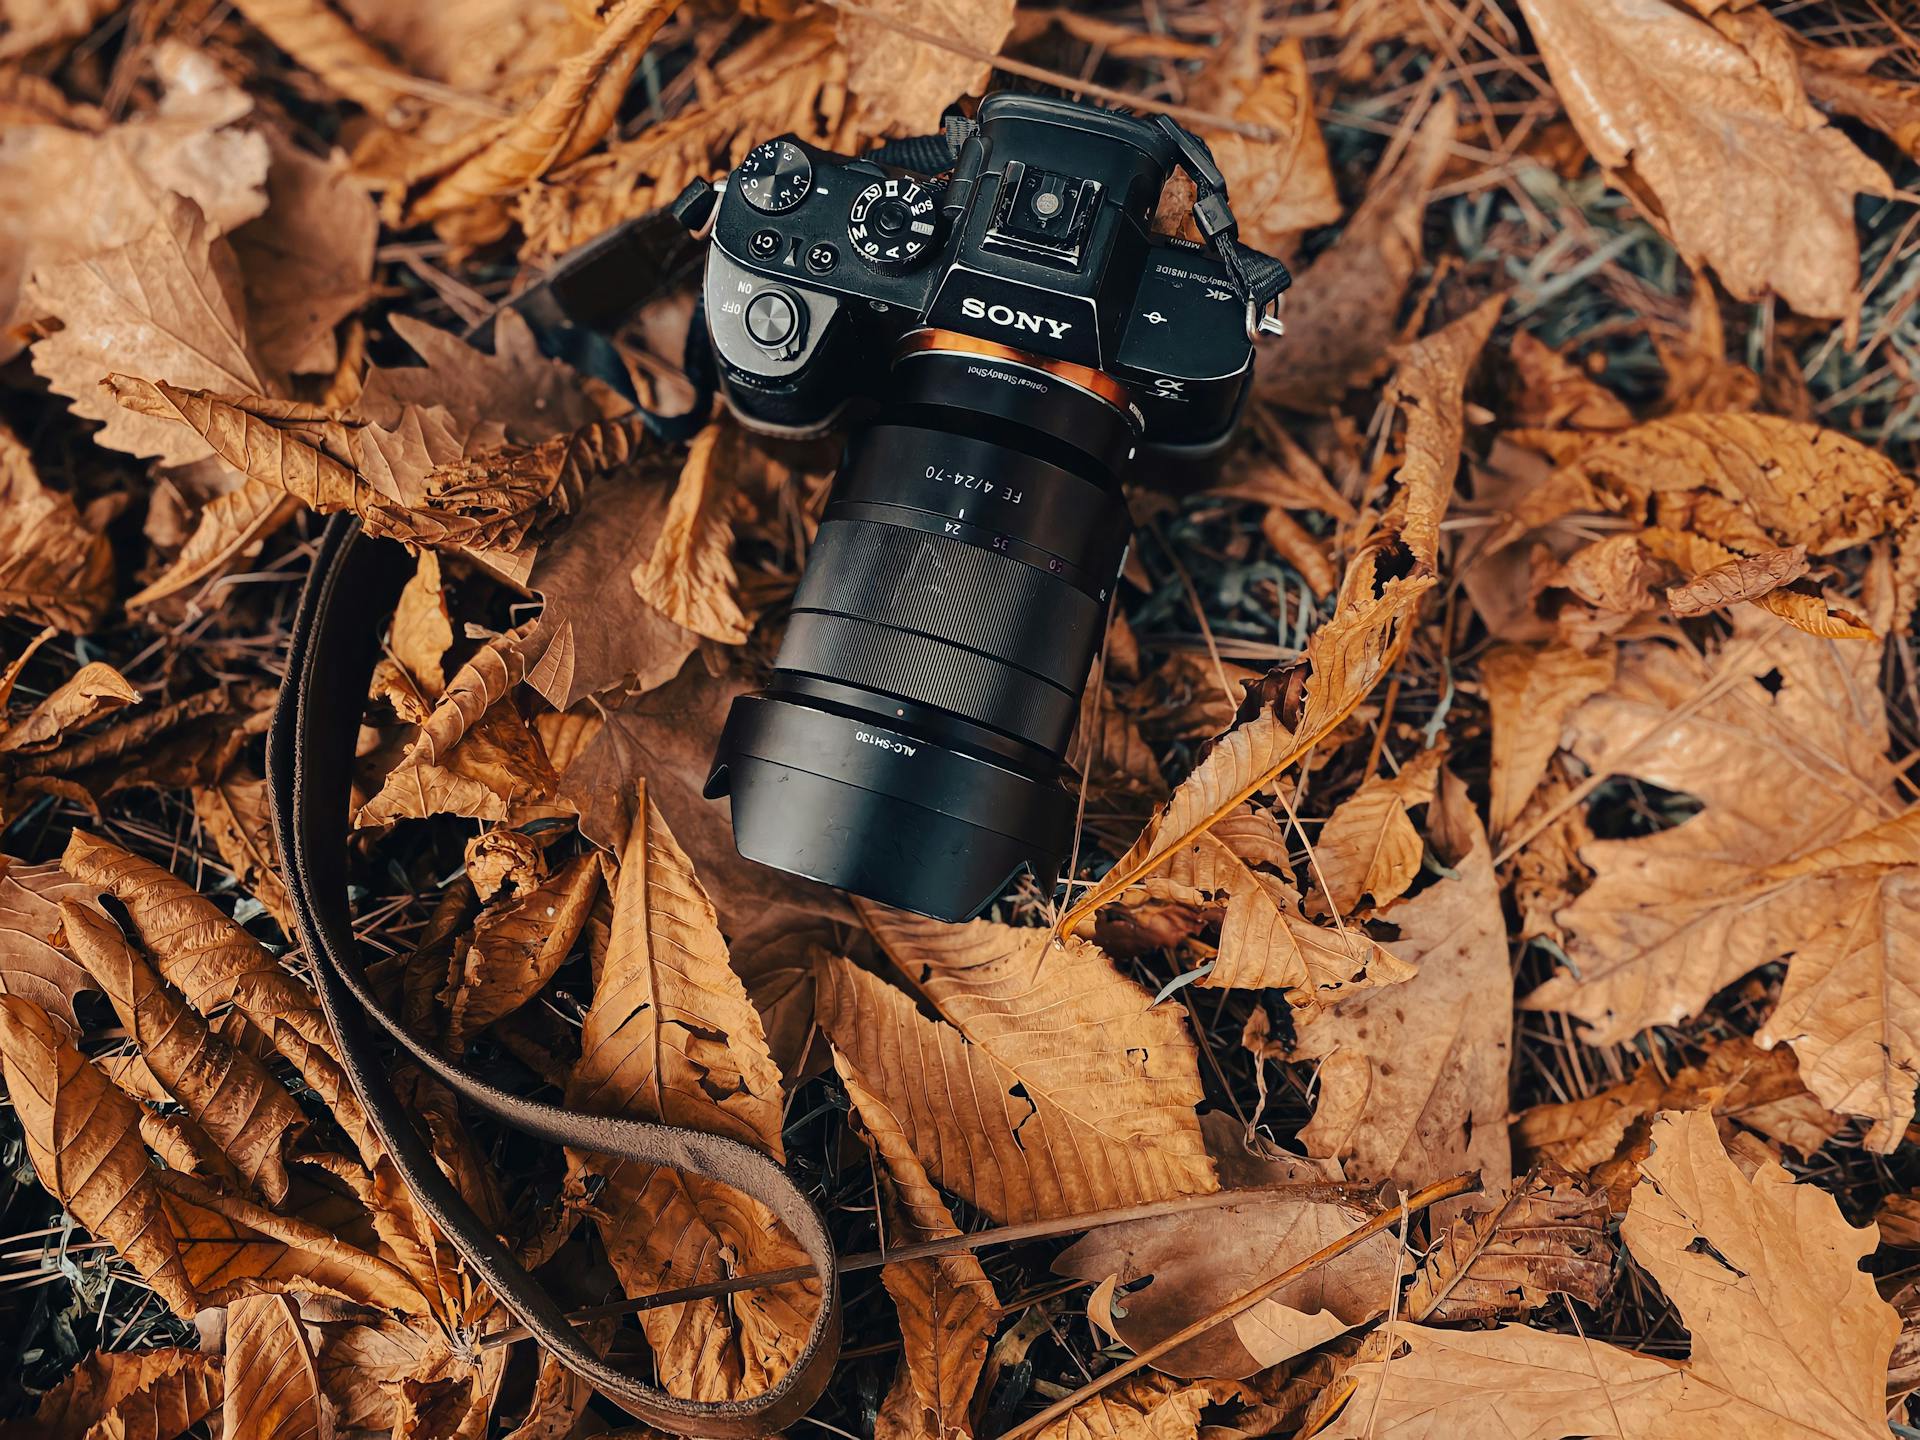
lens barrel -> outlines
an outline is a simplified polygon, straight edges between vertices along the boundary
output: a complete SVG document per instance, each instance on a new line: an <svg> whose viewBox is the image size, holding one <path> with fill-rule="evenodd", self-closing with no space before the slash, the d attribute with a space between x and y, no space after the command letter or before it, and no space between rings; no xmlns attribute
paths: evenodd
<svg viewBox="0 0 1920 1440"><path fill-rule="evenodd" d="M916 332L897 361L883 421L854 432L810 555L768 689L734 703L706 793L731 795L736 843L743 856L884 902L951 921L977 915L1025 866L1050 890L1072 838L1073 798L1062 783L1062 764L1130 529L1119 478L1139 445L1139 417L1107 376L943 332Z"/></svg>

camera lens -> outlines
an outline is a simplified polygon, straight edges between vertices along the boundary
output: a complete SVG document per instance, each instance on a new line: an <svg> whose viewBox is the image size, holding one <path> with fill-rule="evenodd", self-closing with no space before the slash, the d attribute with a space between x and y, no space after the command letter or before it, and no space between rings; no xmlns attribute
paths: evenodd
<svg viewBox="0 0 1920 1440"><path fill-rule="evenodd" d="M1024 866L1049 888L1070 844L1074 806L1061 767L1130 527L1119 480L1139 441L1139 422L1119 384L1098 372L1034 357L971 337L926 330L907 337L880 420L853 434L797 594L770 688L735 702L707 791L731 794L736 845L747 857L904 908L955 921L979 913Z"/></svg>

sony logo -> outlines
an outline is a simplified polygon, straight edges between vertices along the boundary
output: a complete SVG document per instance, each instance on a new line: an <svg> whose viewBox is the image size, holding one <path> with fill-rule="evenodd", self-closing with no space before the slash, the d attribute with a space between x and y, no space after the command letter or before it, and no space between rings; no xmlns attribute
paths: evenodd
<svg viewBox="0 0 1920 1440"><path fill-rule="evenodd" d="M961 311L967 318L984 319L998 326L1040 334L1043 330L1056 340L1062 339L1068 330L1072 328L1072 322L1064 322L997 304L989 305L977 298L969 297L961 300Z"/></svg>

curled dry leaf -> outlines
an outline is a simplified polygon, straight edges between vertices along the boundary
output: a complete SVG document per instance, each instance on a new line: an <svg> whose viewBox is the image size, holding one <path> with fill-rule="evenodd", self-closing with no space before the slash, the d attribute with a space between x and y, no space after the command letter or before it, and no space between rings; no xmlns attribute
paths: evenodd
<svg viewBox="0 0 1920 1440"><path fill-rule="evenodd" d="M67 873L97 890L111 893L125 908L143 946L153 956L162 976L176 987L195 1011L205 1017L219 1007L231 1004L287 1059L350 1135L371 1167L384 1155L341 1069L334 1041L314 994L287 974L262 946L206 899L169 872L106 841L76 829L61 860Z"/></svg>
<svg viewBox="0 0 1920 1440"><path fill-rule="evenodd" d="M69 1037L79 1037L82 1028L73 1008L74 997L95 987L86 969L73 956L60 910L63 901L97 906L98 889L66 875L56 861L31 866L7 856L0 856L0 992L25 997L59 1024Z"/></svg>
<svg viewBox="0 0 1920 1440"><path fill-rule="evenodd" d="M743 644L752 628L740 607L738 577L730 555L734 533L729 510L742 467L747 461L745 434L738 424L718 423L706 427L692 442L651 553L632 571L631 582L637 593L675 624L725 644Z"/></svg>
<svg viewBox="0 0 1920 1440"><path fill-rule="evenodd" d="M1487 838L1460 779L1443 772L1437 801L1429 807L1429 843L1453 875L1381 909L1381 917L1397 926L1401 937L1388 948L1418 969L1406 983L1346 998L1300 1025L1292 1056L1319 1061L1319 1099L1311 1122L1299 1137L1309 1154L1340 1158L1350 1178L1420 1184L1431 1177L1477 1168L1488 1186L1504 1186L1512 1170L1506 1131L1512 988L1504 916Z"/></svg>
<svg viewBox="0 0 1920 1440"><path fill-rule="evenodd" d="M279 48L328 84L334 90L378 118L385 118L418 94L416 82L332 6L317 0L241 0L235 7Z"/></svg>
<svg viewBox="0 0 1920 1440"><path fill-rule="evenodd" d="M1794 1045L1807 1086L1829 1108L1874 1119L1870 1145L1892 1148L1911 1116L1920 1060L1920 997L1898 960L1915 927L1920 891L1920 829L1898 799L1886 754L1887 719L1878 686L1879 646L1872 641L1839 646L1740 609L1731 641L1709 660L1659 642L1641 642L1625 654L1615 688L1580 707L1569 719L1572 752L1597 773L1630 775L1700 799L1705 810L1677 826L1640 838L1591 842L1581 850L1594 882L1558 915L1579 977L1563 971L1524 999L1526 1008L1573 1010L1598 1044L1695 1013L1717 990L1762 963L1793 956L1780 1005L1757 1039Z"/></svg>
<svg viewBox="0 0 1920 1440"><path fill-rule="evenodd" d="M991 78L991 66L947 48L911 37L864 14L843 10L838 12L839 35L847 56L848 86L863 97L874 128L909 134L938 133L944 108L956 96L984 93ZM998 53L1014 24L1015 0L867 0L862 9L990 55Z"/></svg>
<svg viewBox="0 0 1920 1440"><path fill-rule="evenodd" d="M240 1178L276 1206L286 1199L289 1182L281 1152L290 1134L306 1124L299 1106L258 1060L222 1040L163 982L145 958L128 945L112 923L92 909L68 901L60 907L69 945L107 996L128 1036L138 1045L150 1073L218 1147Z"/></svg>
<svg viewBox="0 0 1920 1440"><path fill-rule="evenodd" d="M1348 389L1377 377L1399 331L1400 307L1423 258L1422 221L1430 193L1448 157L1457 123L1457 107L1450 92L1438 101L1392 169L1375 176L1366 200L1353 214L1335 245L1301 275L1290 293L1286 317L1288 344L1263 359L1256 382L1261 397L1296 410L1317 410L1337 403Z"/></svg>
<svg viewBox="0 0 1920 1440"><path fill-rule="evenodd" d="M1651 6L1632 0L1520 0L1562 102L1590 152L1644 205L1688 260L1711 264L1735 296L1752 301L1773 290L1803 314L1834 319L1853 313L1859 251L1852 215L1856 193L1888 194L1888 177L1808 102L1780 31L1732 24L1717 26L1676 5Z"/></svg>
<svg viewBox="0 0 1920 1440"><path fill-rule="evenodd" d="M780 1073L767 1050L759 1018L732 968L711 903L682 850L642 790L640 815L622 855L610 936L566 1098L571 1108L681 1125L734 1138L781 1159ZM730 1273L806 1266L805 1254L759 1203L723 1184L674 1171L569 1150L569 1188L596 1174L605 1180L592 1205L611 1264L632 1295L719 1279ZM807 1335L820 1287L811 1280L649 1310L641 1318L665 1385L674 1393L701 1400L730 1400L764 1391L790 1367Z"/></svg>
<svg viewBox="0 0 1920 1440"><path fill-rule="evenodd" d="M0 1440L113 1440L117 1437L163 1440L182 1434L221 1408L222 1378L218 1357L183 1348L170 1347L127 1351L96 1351L86 1357L58 1384L44 1394L31 1418L0 1422Z"/></svg>
<svg viewBox="0 0 1920 1440"><path fill-rule="evenodd" d="M600 860L591 853L577 857L539 888L499 906L490 907L476 919L472 938L456 947L453 972L442 997L447 1007L447 1045L457 1053L472 1036L518 1009L541 990L570 953L599 891Z"/></svg>
<svg viewBox="0 0 1920 1440"><path fill-rule="evenodd" d="M1830 1197L1765 1161L1750 1176L1724 1151L1707 1114L1663 1114L1655 1124L1646 1178L1637 1186L1621 1233L1630 1251L1675 1306L1691 1337L1691 1357L1679 1365L1580 1336L1508 1326L1489 1331L1448 1331L1407 1323L1379 1333L1347 1375L1351 1398L1325 1434L1338 1440L1497 1433L1546 1440L1593 1434L1697 1434L1878 1436L1884 1428L1884 1383L1899 1320L1858 1266L1875 1245L1873 1229L1848 1226Z"/></svg>
<svg viewBox="0 0 1920 1440"><path fill-rule="evenodd" d="M86 524L68 496L46 488L37 477L27 448L10 430L0 424L0 615L54 626L71 634L92 630L103 617L113 594L114 572L112 552L107 536Z"/></svg>
<svg viewBox="0 0 1920 1440"><path fill-rule="evenodd" d="M0 755L41 752L54 748L70 729L82 728L106 714L140 701L140 693L109 665L98 661L87 663L42 700L27 716L9 726L0 718Z"/></svg>
<svg viewBox="0 0 1920 1440"><path fill-rule="evenodd" d="M236 885L263 905L285 936L297 934L290 897L282 879L264 778L238 769L210 785L197 787L192 791L195 816L235 878Z"/></svg>
<svg viewBox="0 0 1920 1440"><path fill-rule="evenodd" d="M959 1252L883 1266L882 1281L896 1305L904 1355L893 1386L876 1420L876 1440L942 1440L969 1433L968 1412L1001 1313L995 1292L975 1253ZM889 1246L951 1238L959 1232L894 1112L868 1087L846 1057L836 1051L833 1059L885 1175L894 1221L888 1232Z"/></svg>
<svg viewBox="0 0 1920 1440"><path fill-rule="evenodd" d="M1842 1126L1841 1119L1819 1103L1800 1080L1798 1064L1788 1046L1763 1051L1743 1036L1718 1042L1701 1060L1665 1076L1651 1062L1642 1066L1630 1080L1573 1101L1531 1107L1515 1119L1512 1138L1535 1159L1575 1173L1592 1172L1594 1180L1623 1198L1639 1177L1638 1164L1645 1158L1652 1117L1660 1110L1708 1109L1730 1137L1736 1124L1811 1159Z"/></svg>
<svg viewBox="0 0 1920 1440"><path fill-rule="evenodd" d="M513 193L551 171L585 154L603 137L616 118L629 81L657 30L677 8L678 0L618 0L588 49L562 63L547 92L523 115L504 120L450 147L445 158L410 178L409 194L404 197L402 223L409 226L443 217ZM469 234L469 239L496 238Z"/></svg>
<svg viewBox="0 0 1920 1440"><path fill-rule="evenodd" d="M1216 1184L1192 1108L1200 1096L1197 1056L1179 1011L1150 1006L1151 995L1121 975L1094 946L1074 938L1056 946L1045 930L1024 930L983 921L954 927L867 907L862 913L901 969L948 1019L927 1020L904 993L842 959L822 957L817 970L817 1019L842 1056L892 1111L932 1180L1003 1222L1012 1223L1215 1189Z"/></svg>
<svg viewBox="0 0 1920 1440"><path fill-rule="evenodd" d="M1630 427L1634 418L1623 402L1570 359L1525 331L1516 331L1510 342L1508 355L1517 383L1516 391L1508 397L1503 417L1510 425L1594 431L1613 431Z"/></svg>
<svg viewBox="0 0 1920 1440"><path fill-rule="evenodd" d="M1670 611L1683 618L1698 616L1744 600L1756 600L1805 574L1808 568L1804 544L1735 557L1699 573L1681 585L1670 587L1666 593Z"/></svg>
<svg viewBox="0 0 1920 1440"><path fill-rule="evenodd" d="M1137 1352L1157 1343L1350 1232L1367 1217L1362 1206L1273 1195L1210 1211L1202 1224L1192 1215L1125 1222L1093 1230L1054 1260L1054 1273L1096 1283L1114 1278L1125 1291L1100 1324ZM1386 1310L1398 1271L1395 1240L1383 1233L1311 1271L1253 1308L1155 1359L1156 1370L1188 1378L1242 1379L1301 1354ZM1338 1167L1293 1157L1267 1158L1249 1155L1244 1127L1216 1113L1201 1120L1224 1186L1237 1187L1339 1178Z"/></svg>
<svg viewBox="0 0 1920 1440"><path fill-rule="evenodd" d="M1589 655L1564 644L1541 646L1502 645L1488 652L1481 662L1481 677L1493 724L1489 829L1495 837L1506 834L1529 803L1559 745L1565 718L1584 701L1606 689L1613 681L1617 659L1611 646Z"/></svg>
<svg viewBox="0 0 1920 1440"><path fill-rule="evenodd" d="M294 1304L285 1295L257 1295L238 1298L226 1309L223 1422L225 1434L256 1440L331 1440L334 1430L331 1406L324 1396L314 1355Z"/></svg>
<svg viewBox="0 0 1920 1440"><path fill-rule="evenodd" d="M1100 1394L1096 1394L1036 1433L1035 1440L1197 1440L1202 1410L1211 1403L1234 1396L1239 1388L1227 1381L1181 1381L1159 1374L1143 1372L1129 1376Z"/></svg>
<svg viewBox="0 0 1920 1440"><path fill-rule="evenodd" d="M1604 1194L1586 1194L1562 1178L1531 1174L1516 1183L1509 1194L1492 1206L1455 1218L1421 1265L1403 1301L1409 1320L1442 1323L1520 1316L1539 1308L1557 1293L1593 1306L1600 1304L1612 1286L1615 1252L1607 1233L1608 1205Z"/></svg>
<svg viewBox="0 0 1920 1440"><path fill-rule="evenodd" d="M1911 158L1920 159L1920 85L1869 73L1846 52L1806 45L1796 50L1800 78L1810 99L1828 109L1859 120L1881 131Z"/></svg>
<svg viewBox="0 0 1920 1440"><path fill-rule="evenodd" d="M1354 795L1337 806L1321 830L1312 852L1324 891L1336 914L1349 915L1370 895L1375 906L1384 906L1403 895L1420 872L1425 847L1407 812L1433 800L1446 751L1443 746L1420 751L1392 777L1371 776Z"/></svg>

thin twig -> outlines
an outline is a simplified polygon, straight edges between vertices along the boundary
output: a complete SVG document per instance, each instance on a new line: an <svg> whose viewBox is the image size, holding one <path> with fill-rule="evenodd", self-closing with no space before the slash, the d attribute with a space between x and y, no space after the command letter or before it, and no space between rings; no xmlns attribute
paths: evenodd
<svg viewBox="0 0 1920 1440"><path fill-rule="evenodd" d="M1076 1233L1108 1225L1150 1219L1237 1204L1277 1200L1305 1203L1348 1203L1377 1200L1381 1188L1373 1183L1308 1181L1234 1188L1079 1214L1020 1223L882 1250L840 1256L835 1271L842 1276L891 1264ZM600 1318L626 1315L689 1301L811 1279L817 1274L811 1265L742 1275L570 1311L567 1318L578 1325ZM516 1326L483 1336L475 1343L485 1349L530 1337L530 1332Z"/></svg>
<svg viewBox="0 0 1920 1440"><path fill-rule="evenodd" d="M1226 1321L1232 1320L1295 1280L1436 1203L1480 1189L1478 1174L1462 1174L1428 1185L1398 1205L1375 1216L1333 1242L1097 1377L1096 1379L1004 1433L999 1440L1026 1440L1072 1409L1174 1349Z"/></svg>

